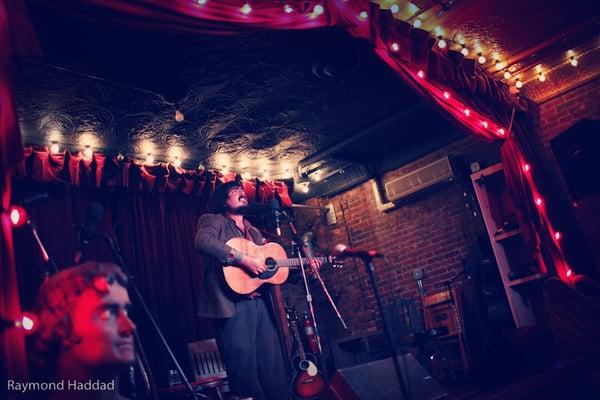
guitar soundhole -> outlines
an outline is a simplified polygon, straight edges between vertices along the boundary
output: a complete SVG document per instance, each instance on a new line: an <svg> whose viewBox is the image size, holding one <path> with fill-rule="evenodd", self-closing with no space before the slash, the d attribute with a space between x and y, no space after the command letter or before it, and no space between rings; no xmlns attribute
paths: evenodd
<svg viewBox="0 0 600 400"><path fill-rule="evenodd" d="M310 365L310 363L306 360L301 360L298 365L299 367L302 371L306 371Z"/></svg>
<svg viewBox="0 0 600 400"><path fill-rule="evenodd" d="M275 275L278 269L278 266L276 262L273 258L268 258L265 260L265 264L268 270L258 275L257 277L264 280L268 279Z"/></svg>
<svg viewBox="0 0 600 400"><path fill-rule="evenodd" d="M272 258L267 258L265 261L266 266L268 271L276 271L277 269L277 265L276 261Z"/></svg>

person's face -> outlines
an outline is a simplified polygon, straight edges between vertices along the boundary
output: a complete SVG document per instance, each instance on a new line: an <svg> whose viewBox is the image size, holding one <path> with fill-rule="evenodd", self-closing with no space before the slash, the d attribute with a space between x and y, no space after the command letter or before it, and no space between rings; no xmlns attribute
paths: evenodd
<svg viewBox="0 0 600 400"><path fill-rule="evenodd" d="M239 211L245 209L248 205L248 199L244 191L241 187L230 189L226 203L226 209L235 214Z"/></svg>
<svg viewBox="0 0 600 400"><path fill-rule="evenodd" d="M105 367L117 367L129 365L135 361L135 350L133 334L135 326L128 316L128 311L131 305L127 290L117 283L107 285L108 291L103 297L93 288L86 289L79 298L71 319L73 324L73 334L81 340L69 348L72 357L82 364L90 368Z"/></svg>

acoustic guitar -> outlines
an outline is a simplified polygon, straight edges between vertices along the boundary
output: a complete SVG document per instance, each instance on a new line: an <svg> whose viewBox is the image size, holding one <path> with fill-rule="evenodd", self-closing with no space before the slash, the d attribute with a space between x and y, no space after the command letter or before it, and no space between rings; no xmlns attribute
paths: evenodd
<svg viewBox="0 0 600 400"><path fill-rule="evenodd" d="M326 384L325 380L319 371L316 365L316 359L314 355L305 353L302 343L297 322L298 319L296 311L293 307L286 310L291 331L293 335L296 346L296 355L292 358L291 363L294 368L294 376L292 382L292 391L294 398L304 400L316 398L325 388Z"/></svg>
<svg viewBox="0 0 600 400"><path fill-rule="evenodd" d="M282 246L276 243L268 243L264 245L258 245L250 241L243 238L231 238L226 244L242 253L260 257L265 259L266 271L258 275L251 275L244 269L240 267L227 265L223 267L225 281L230 288L235 292L242 295L251 293L256 290L265 283L276 284L281 284L286 281L289 275L289 269L293 269L300 268L300 261L304 266L309 264L309 258L287 258L286 253ZM340 261L335 257L331 256L325 257L313 257L325 264L339 265Z"/></svg>

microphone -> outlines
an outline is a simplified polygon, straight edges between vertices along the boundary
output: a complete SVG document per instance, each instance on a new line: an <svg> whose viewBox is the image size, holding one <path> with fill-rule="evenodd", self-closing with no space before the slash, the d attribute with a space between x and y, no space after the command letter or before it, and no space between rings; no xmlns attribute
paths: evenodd
<svg viewBox="0 0 600 400"><path fill-rule="evenodd" d="M282 212L281 207L279 201L275 198L274 198L269 201L269 208L273 217L274 221L275 229L277 236L282 236L282 233L280 225Z"/></svg>
<svg viewBox="0 0 600 400"><path fill-rule="evenodd" d="M91 240L99 236L100 236L99 225L103 215L103 206L97 202L92 202L87 209L85 222L81 225L77 226L77 239L76 252L74 258L75 263L79 265L84 250Z"/></svg>
<svg viewBox="0 0 600 400"><path fill-rule="evenodd" d="M364 259L381 258L385 256L383 254L374 250L361 250L363 249L350 248L343 244L338 244L334 247L332 252L334 256L343 257L356 257Z"/></svg>

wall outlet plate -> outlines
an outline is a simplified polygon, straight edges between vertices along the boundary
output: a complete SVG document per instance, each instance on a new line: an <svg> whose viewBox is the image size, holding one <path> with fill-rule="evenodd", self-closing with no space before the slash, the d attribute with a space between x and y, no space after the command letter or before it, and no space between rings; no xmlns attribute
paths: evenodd
<svg viewBox="0 0 600 400"><path fill-rule="evenodd" d="M332 202L330 202L326 205L327 209L326 219L327 217L327 223L329 226L337 224L337 218L334 206Z"/></svg>

